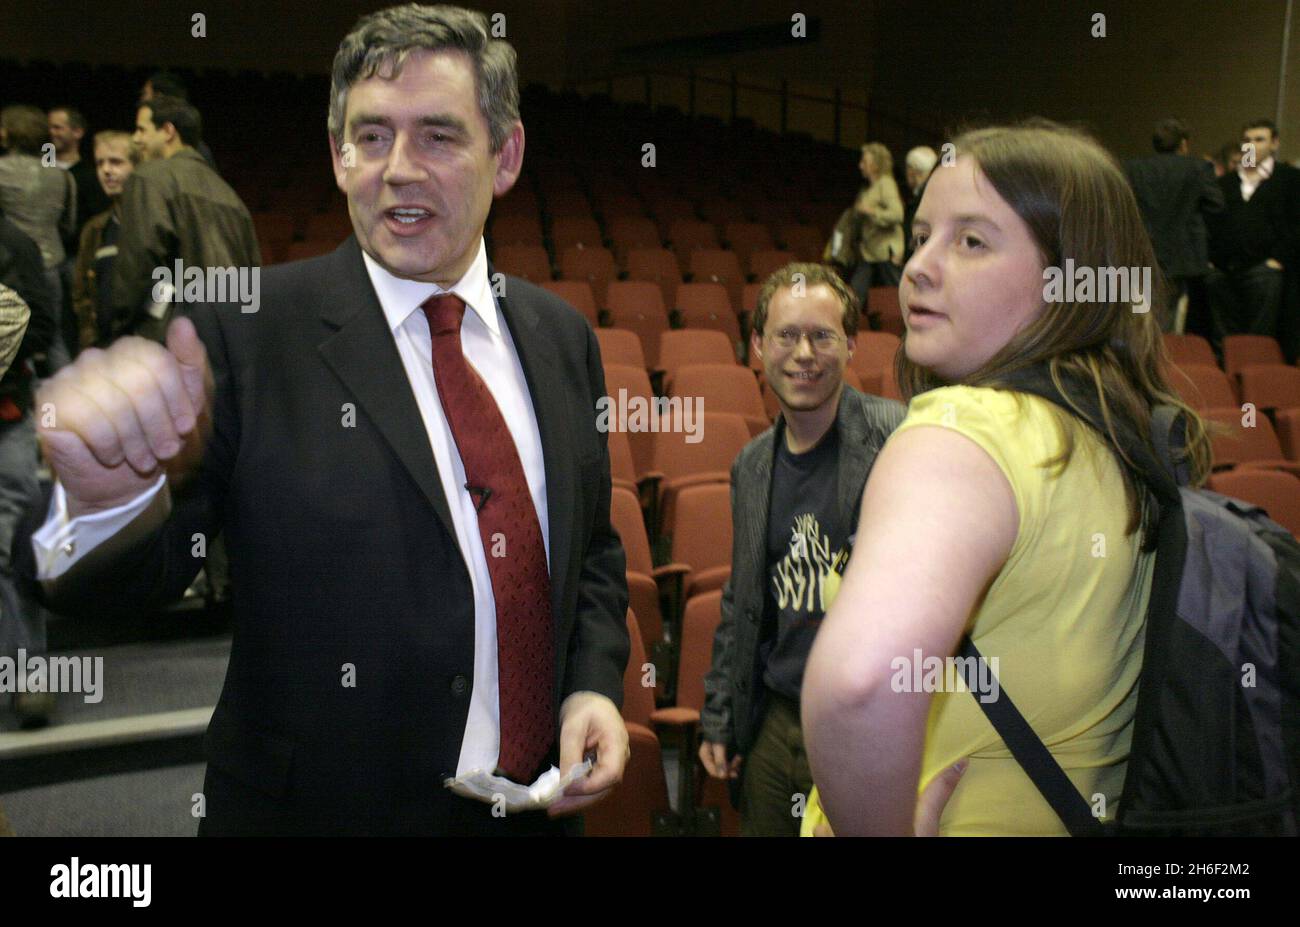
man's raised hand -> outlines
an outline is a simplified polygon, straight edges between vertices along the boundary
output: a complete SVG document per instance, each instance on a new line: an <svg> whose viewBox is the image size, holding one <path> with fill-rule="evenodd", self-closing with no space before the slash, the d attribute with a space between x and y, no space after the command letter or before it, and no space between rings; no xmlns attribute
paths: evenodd
<svg viewBox="0 0 1300 927"><path fill-rule="evenodd" d="M168 327L166 347L139 337L124 337L105 350L89 349L43 384L36 397L36 419L44 454L66 492L70 518L104 510L130 502L155 483L165 469L172 480L185 475L198 465L209 430L213 380L205 349L190 319L178 318Z"/></svg>

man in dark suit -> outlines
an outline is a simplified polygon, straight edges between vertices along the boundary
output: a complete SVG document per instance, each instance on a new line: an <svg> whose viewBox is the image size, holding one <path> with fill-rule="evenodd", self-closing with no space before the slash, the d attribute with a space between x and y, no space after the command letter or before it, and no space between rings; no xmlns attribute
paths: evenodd
<svg viewBox="0 0 1300 927"><path fill-rule="evenodd" d="M1155 155L1126 161L1125 169L1153 244L1159 267L1169 286L1168 301L1159 308L1161 330L1168 332L1177 329L1177 307L1184 296L1200 307L1200 283L1208 270L1206 217L1223 211L1224 197L1215 181L1212 164L1188 155L1189 133L1182 120L1171 118L1157 122L1153 132ZM1193 329L1200 313L1193 312Z"/></svg>
<svg viewBox="0 0 1300 927"><path fill-rule="evenodd" d="M329 125L336 179L348 198L355 235L327 257L266 269L257 313L223 305L199 307L170 326L165 347L137 337L86 354L42 391L54 413L41 436L60 483L47 522L32 539L40 576L58 607L149 606L179 596L201 565L201 542L225 527L233 586L234 636L225 686L209 727L203 833L531 834L571 831L564 817L596 800L621 779L629 741L618 711L627 656L625 559L609 520L610 478L605 435L596 430L596 401L605 392L597 343L586 320L560 300L523 281L490 273L481 235L489 208L517 179L525 150L512 48L488 37L486 16L465 9L408 5L366 16L343 41L335 60ZM586 756L595 767L547 811L512 811L502 795L475 801L448 792L443 780L483 770L527 785L554 763L567 773Z"/></svg>
<svg viewBox="0 0 1300 927"><path fill-rule="evenodd" d="M1273 121L1259 118L1242 127L1242 158L1236 172L1226 174L1218 180L1225 199L1225 210L1211 226L1210 258L1214 266L1207 283L1216 336L1243 333L1280 337L1287 345L1299 309L1287 295L1287 278L1295 279L1300 269L1300 171L1278 158L1279 137Z"/></svg>
<svg viewBox="0 0 1300 927"><path fill-rule="evenodd" d="M798 836L800 825L798 795L806 801L813 785L800 727L800 695L804 665L851 549L862 491L877 454L906 411L900 403L859 393L843 383L844 370L852 355L860 311L855 293L827 266L792 263L773 274L760 290L750 348L763 360L766 379L782 406L776 424L747 445L732 466L733 555L731 575L723 591L721 624L716 632L701 724L703 739L698 756L711 776L729 779L738 786L742 833L747 836Z"/></svg>

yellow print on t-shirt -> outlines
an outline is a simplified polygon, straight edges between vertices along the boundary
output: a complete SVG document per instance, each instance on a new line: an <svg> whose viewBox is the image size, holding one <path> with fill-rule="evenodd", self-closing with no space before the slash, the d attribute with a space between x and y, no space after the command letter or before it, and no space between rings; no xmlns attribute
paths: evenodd
<svg viewBox="0 0 1300 927"><path fill-rule="evenodd" d="M832 552L830 538L823 533L815 515L809 512L795 517L788 552L776 566L773 584L778 608L795 611L824 612L833 599L839 583L839 573L846 558L842 552Z"/></svg>

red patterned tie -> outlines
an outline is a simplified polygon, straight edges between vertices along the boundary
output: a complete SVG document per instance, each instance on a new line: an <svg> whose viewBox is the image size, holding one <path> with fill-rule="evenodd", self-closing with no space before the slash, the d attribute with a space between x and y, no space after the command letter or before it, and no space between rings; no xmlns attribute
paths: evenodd
<svg viewBox="0 0 1300 927"><path fill-rule="evenodd" d="M540 525L516 446L504 419L486 384L464 357L460 333L466 303L453 294L433 296L421 305L429 321L437 390L465 470L468 490L476 501L478 527L489 570L496 608L501 739L498 767L515 782L530 783L555 740L553 677L554 643L549 577Z"/></svg>

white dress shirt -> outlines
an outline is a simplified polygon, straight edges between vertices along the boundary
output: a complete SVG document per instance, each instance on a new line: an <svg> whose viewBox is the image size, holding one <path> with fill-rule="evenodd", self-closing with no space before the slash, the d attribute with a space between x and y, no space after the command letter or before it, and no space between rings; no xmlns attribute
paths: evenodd
<svg viewBox="0 0 1300 927"><path fill-rule="evenodd" d="M1274 157L1270 156L1259 164L1256 173L1252 176L1248 175L1246 169L1239 166L1238 173L1242 198L1244 202L1248 202L1260 184L1271 177L1275 167Z"/></svg>
<svg viewBox="0 0 1300 927"><path fill-rule="evenodd" d="M513 437L537 514L549 564L548 516L544 459L536 416L517 351L494 298L488 276L485 248L482 239L470 270L448 291L435 284L396 278L363 252L366 269L390 328L424 423L452 518L457 541L471 578L474 598L475 636L473 686L457 775L479 768L494 770L499 754L500 728L495 600L485 553L479 533L474 499L465 489L465 469L438 395L432 361L432 344L427 319L419 305L433 295L451 291L467 304L460 334L464 355L486 383ZM165 476L137 499L119 508L68 520L63 486L56 484L46 522L32 537L39 579L55 579L89 551L129 523L165 485Z"/></svg>

